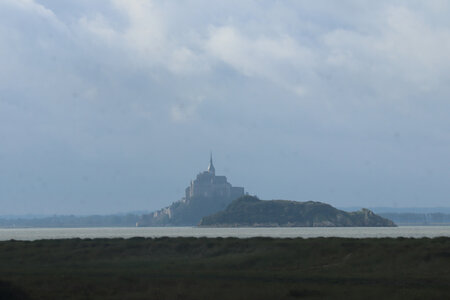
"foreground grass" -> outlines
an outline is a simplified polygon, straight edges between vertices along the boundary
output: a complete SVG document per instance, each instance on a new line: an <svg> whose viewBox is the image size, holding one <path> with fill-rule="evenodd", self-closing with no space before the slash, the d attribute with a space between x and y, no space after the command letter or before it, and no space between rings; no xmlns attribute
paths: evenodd
<svg viewBox="0 0 450 300"><path fill-rule="evenodd" d="M0 242L0 299L299 299L303 298L320 299L326 298L343 299L448 299L450 291L450 238L422 239L348 239L340 238L284 239L258 238L247 239L225 238L161 238L155 239L134 238L130 239L103 239L85 240L77 239L36 241L32 242L14 241Z"/></svg>

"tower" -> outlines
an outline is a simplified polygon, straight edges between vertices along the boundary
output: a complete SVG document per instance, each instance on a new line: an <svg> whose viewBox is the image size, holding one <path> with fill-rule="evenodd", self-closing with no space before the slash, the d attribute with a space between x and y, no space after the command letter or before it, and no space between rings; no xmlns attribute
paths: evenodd
<svg viewBox="0 0 450 300"><path fill-rule="evenodd" d="M212 153L210 153L210 162L208 168L208 172L213 174L214 176L215 174L215 169L213 165Z"/></svg>

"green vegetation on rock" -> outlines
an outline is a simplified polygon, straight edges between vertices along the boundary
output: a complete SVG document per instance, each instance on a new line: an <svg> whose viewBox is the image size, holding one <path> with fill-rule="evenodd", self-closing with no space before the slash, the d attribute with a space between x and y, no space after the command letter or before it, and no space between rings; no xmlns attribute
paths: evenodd
<svg viewBox="0 0 450 300"><path fill-rule="evenodd" d="M273 200L267 201L261 200L254 196L246 195L232 202L225 210L209 216L204 217L200 222L200 226L216 226L220 227L259 226L309 227L370 226L374 227L385 226L396 226L393 222L377 215L367 209L349 213L335 208L328 204L310 201L306 202L301 202L282 200Z"/></svg>

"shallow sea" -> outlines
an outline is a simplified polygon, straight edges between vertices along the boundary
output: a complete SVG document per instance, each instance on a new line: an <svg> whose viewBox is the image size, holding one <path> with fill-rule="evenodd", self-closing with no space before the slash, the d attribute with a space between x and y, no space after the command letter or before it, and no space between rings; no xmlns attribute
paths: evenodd
<svg viewBox="0 0 450 300"><path fill-rule="evenodd" d="M330 227L312 228L308 227L282 228L277 227L271 228L209 228L187 227L143 227L135 228L131 227L125 228L14 228L4 228L0 229L0 240L28 240L51 239L84 238L120 238L143 237L151 238L156 237L235 237L239 238L260 237L292 238L299 237L303 238L324 237L372 238L394 237L411 237L415 238L428 237L430 238L443 236L450 237L450 226L402 226L398 227L342 227L334 228Z"/></svg>

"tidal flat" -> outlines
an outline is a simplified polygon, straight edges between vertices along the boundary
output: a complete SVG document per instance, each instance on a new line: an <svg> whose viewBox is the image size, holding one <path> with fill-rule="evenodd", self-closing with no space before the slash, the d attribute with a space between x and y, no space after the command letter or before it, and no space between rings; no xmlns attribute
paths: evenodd
<svg viewBox="0 0 450 300"><path fill-rule="evenodd" d="M98 239L74 239L0 242L0 299L362 299L446 299L450 290L450 238L367 238L363 239L341 238L280 239L276 238L163 238Z"/></svg>

